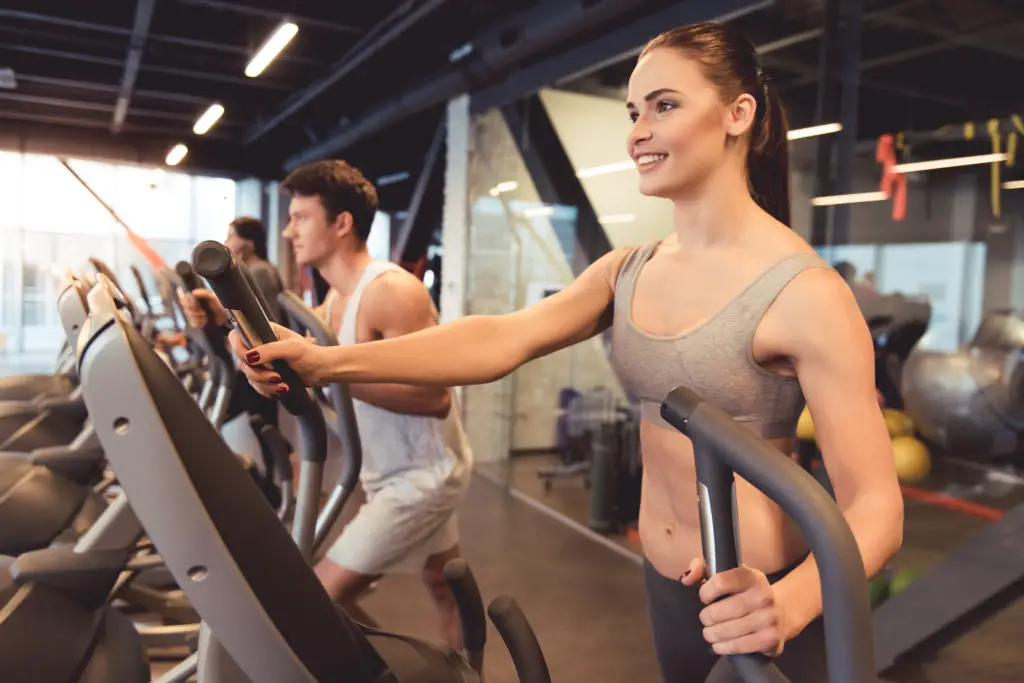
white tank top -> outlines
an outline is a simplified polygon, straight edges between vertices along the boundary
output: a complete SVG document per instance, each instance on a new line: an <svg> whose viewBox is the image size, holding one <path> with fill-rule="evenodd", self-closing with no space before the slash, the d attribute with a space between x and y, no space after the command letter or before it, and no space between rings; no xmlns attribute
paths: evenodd
<svg viewBox="0 0 1024 683"><path fill-rule="evenodd" d="M354 410L362 444L363 462L360 480L368 491L379 489L397 477L406 482L412 481L419 488L450 488L453 492L462 490L471 473L473 460L470 446L459 417L459 410L453 393L451 409L445 419L395 413L353 398ZM400 266L386 261L370 261L346 304L337 336L339 345L356 344L357 318L362 295L369 283L389 270L401 270ZM325 317L330 322L336 291L330 290L325 303Z"/></svg>

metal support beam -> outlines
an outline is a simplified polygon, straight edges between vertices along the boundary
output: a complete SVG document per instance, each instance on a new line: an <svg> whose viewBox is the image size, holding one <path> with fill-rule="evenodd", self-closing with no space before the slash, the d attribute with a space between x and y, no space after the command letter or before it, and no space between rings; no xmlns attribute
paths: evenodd
<svg viewBox="0 0 1024 683"><path fill-rule="evenodd" d="M29 83L47 86L52 86L67 89L114 94L119 93L119 87L113 84L101 83L23 73L18 70L17 75L18 83ZM209 98L195 95L143 89L135 89L135 95L152 99L191 104L203 104L209 102Z"/></svg>
<svg viewBox="0 0 1024 683"><path fill-rule="evenodd" d="M538 91L543 87L583 77L604 67L637 55L649 39L657 35L667 27L710 20L724 22L772 6L775 0L716 0L710 1L693 0L689 2L676 3L615 30L603 34L584 44L556 55L547 60L524 69L517 70L500 83L474 94L472 100L474 114L502 106Z"/></svg>
<svg viewBox="0 0 1024 683"><path fill-rule="evenodd" d="M91 102L64 98L32 95L21 93L12 93L0 92L0 102L5 101L59 108L110 113L115 111L116 105L107 103ZM133 109L133 113L143 117L175 121L190 122L194 119L191 115L160 110L140 109ZM230 126L230 122L224 122L220 124Z"/></svg>
<svg viewBox="0 0 1024 683"><path fill-rule="evenodd" d="M922 90L914 86L882 81L868 77L860 77L859 84L868 89L909 98L914 98L948 105L967 110L978 103L969 100L947 95ZM771 55L763 58L763 64L771 70L777 69L801 76L797 80L786 83L781 86L782 92L789 92L795 89L809 85L819 83L820 75L819 70L805 64L788 59Z"/></svg>
<svg viewBox="0 0 1024 683"><path fill-rule="evenodd" d="M843 0L825 0L824 25L820 48L817 101L816 101L815 124L838 121L840 114L839 88L837 76L840 70L840 20L841 14L840 5ZM820 136L817 142L814 196L825 196L834 194L834 183L832 171L835 146L834 136ZM810 243L815 246L828 244L829 207L811 206Z"/></svg>
<svg viewBox="0 0 1024 683"><path fill-rule="evenodd" d="M858 113L862 44L863 0L844 0L840 6L841 56L840 122L843 127L838 136L837 145L837 163L835 193L848 194L853 191L853 184L855 160L855 148L858 132ZM834 207L832 239L832 244L848 244L850 240L850 226L851 206L846 204Z"/></svg>
<svg viewBox="0 0 1024 683"><path fill-rule="evenodd" d="M342 24L308 16L271 10L240 3L228 2L221 0L178 0L178 3L251 16L256 16L278 20L289 19L299 24L344 33L362 33L363 28L348 24Z"/></svg>
<svg viewBox="0 0 1024 683"><path fill-rule="evenodd" d="M205 80L255 88L278 90L290 90L288 86L262 78L256 79L232 76L204 71L167 67L148 64L140 67L142 71L178 76L199 80ZM22 53L64 59L72 61L118 67L122 67L123 60L54 49L23 45L0 44L0 50L9 50Z"/></svg>
<svg viewBox="0 0 1024 683"><path fill-rule="evenodd" d="M446 137L446 112L442 111L440 119L415 186L400 233L394 243L391 260L397 263L416 261L425 254L434 225L440 221L441 205L440 196L441 192L432 192L433 198L432 207L436 211L422 212L429 185L439 185L444 180L439 162ZM432 215L423 216L424 212ZM436 217L436 222L429 220Z"/></svg>
<svg viewBox="0 0 1024 683"><path fill-rule="evenodd" d="M268 133L294 114L312 102L327 89L354 71L369 59L405 33L418 22L445 4L449 0L426 0L420 6L410 10L410 2L405 2L346 52L343 56L332 64L327 74L315 81L303 90L288 98L282 106L270 117L255 124L246 133L244 142L249 145Z"/></svg>
<svg viewBox="0 0 1024 683"><path fill-rule="evenodd" d="M124 69L110 129L115 133L119 132L123 125L130 105L132 94L144 51L155 5L155 0L136 0L136 9L132 31L129 40L129 46L124 65Z"/></svg>
<svg viewBox="0 0 1024 683"><path fill-rule="evenodd" d="M878 23L889 26L926 34L946 41L957 47L970 47L982 51L1003 56L1017 60L1024 61L1024 49L1006 46L998 44L981 36L963 33L943 27L930 25L911 18L886 13L875 19ZM1018 25L1022 22L1016 21L1009 25Z"/></svg>
<svg viewBox="0 0 1024 683"><path fill-rule="evenodd" d="M133 30L126 27L76 20L30 12L0 8L0 18L17 20L85 30L120 36L130 36ZM148 38L151 42L203 49L247 57L251 56L251 50L245 47L228 45L224 43L177 36L150 33ZM289 54L281 54L275 60L311 65L321 64L320 60L312 60Z"/></svg>
<svg viewBox="0 0 1024 683"><path fill-rule="evenodd" d="M552 51L574 39L600 31L603 41L608 39L607 27L626 13L644 6L644 0L608 0L598 3L566 2L562 0L540 0L539 4L505 19L484 31L474 43L474 50L467 58L436 73L416 86L406 89L391 100L371 105L365 109L364 115L318 144L310 146L285 161L286 170L311 160L334 154L350 146L361 138L388 127L407 117L439 104L456 96L486 85L515 72L516 67L536 56ZM693 16L713 17L723 15L722 7L726 2L732 4L740 0L690 0L683 5L694 10ZM648 38L663 29L663 24L653 32L638 39L631 49L636 49ZM743 4L762 6L764 2L748 0ZM610 48L605 57L614 52Z"/></svg>
<svg viewBox="0 0 1024 683"><path fill-rule="evenodd" d="M571 206L577 209L574 254L568 255L574 274L579 275L586 267L611 250L611 244L583 187L539 96L535 94L524 100L503 106L501 112L523 159L541 201L546 204Z"/></svg>

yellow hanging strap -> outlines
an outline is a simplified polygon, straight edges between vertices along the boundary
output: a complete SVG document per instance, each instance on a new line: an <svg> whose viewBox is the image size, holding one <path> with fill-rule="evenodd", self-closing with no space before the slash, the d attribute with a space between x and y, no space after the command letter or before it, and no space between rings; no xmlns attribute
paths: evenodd
<svg viewBox="0 0 1024 683"><path fill-rule="evenodd" d="M1018 135L1024 136L1024 120L1018 115L1010 115L1010 125L1011 129L1008 137L1007 154L1007 167L1014 167L1016 162L1016 158Z"/></svg>
<svg viewBox="0 0 1024 683"><path fill-rule="evenodd" d="M1001 164L997 162L991 164L991 199L993 216L998 219L1001 215L1001 208L1000 204L1001 192L1000 182ZM995 155L1001 153L1001 142L1000 123L999 119L990 119L987 126L988 132L992 140L992 150Z"/></svg>

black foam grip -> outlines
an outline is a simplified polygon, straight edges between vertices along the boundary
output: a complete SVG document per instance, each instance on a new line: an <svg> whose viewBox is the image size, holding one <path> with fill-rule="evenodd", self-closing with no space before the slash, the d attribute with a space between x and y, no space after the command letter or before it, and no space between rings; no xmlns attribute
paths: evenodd
<svg viewBox="0 0 1024 683"><path fill-rule="evenodd" d="M213 241L203 241L193 251L193 268L197 274L205 278L216 295L227 310L242 313L249 326L248 332L256 338L249 340L257 346L278 341L264 309L259 304L255 294L234 260L230 252L223 244ZM314 405L300 377L285 362L273 361L270 366L279 374L289 390L282 399L282 404L295 415L307 414L314 410L319 411L319 407ZM240 334L245 335L243 330L239 330Z"/></svg>
<svg viewBox="0 0 1024 683"><path fill-rule="evenodd" d="M207 322L202 331L211 347L210 351L226 360L230 357L227 351L227 342L224 329L215 323L213 312L208 301L197 297L196 301L206 316ZM186 294L191 296L191 291L203 288L198 277L189 263L180 260L175 267L175 271L188 290Z"/></svg>
<svg viewBox="0 0 1024 683"><path fill-rule="evenodd" d="M514 599L508 596L501 596L493 601L488 609L488 613L509 651L519 679L520 683L551 683L550 674L542 651L536 637L525 616Z"/></svg>
<svg viewBox="0 0 1024 683"><path fill-rule="evenodd" d="M454 596L459 612L465 649L469 652L479 652L485 648L487 630L482 597L474 577L467 563L461 559L456 559L447 563L444 568L444 576Z"/></svg>

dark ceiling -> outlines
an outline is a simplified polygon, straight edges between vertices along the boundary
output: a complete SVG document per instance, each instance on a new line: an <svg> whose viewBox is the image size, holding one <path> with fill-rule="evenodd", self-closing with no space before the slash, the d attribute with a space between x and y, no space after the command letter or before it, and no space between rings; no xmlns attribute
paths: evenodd
<svg viewBox="0 0 1024 683"><path fill-rule="evenodd" d="M417 170L439 122L447 88L490 89L582 42L599 45L622 24L673 6L739 5L738 0L425 0L378 0L374 2L333 2L326 0L0 0L0 68L12 68L17 87L0 89L0 133L73 138L132 147L138 161L159 162L176 141L190 145L187 167L279 178L287 162L316 153L326 139L373 177ZM888 131L931 129L944 124L1002 116L1024 109L1024 91L1019 86L1024 58L1024 2L1020 0L864 0L859 135L866 140ZM761 48L763 59L788 103L795 127L813 121L824 0L780 0L734 20ZM605 17L557 40L536 38L545 31L542 23L529 24L529 30L501 28L516 17L541 17L574 2ZM298 36L258 79L242 73L251 55L285 17L299 25ZM559 84L572 89L620 96L635 57L628 55L595 72ZM533 40L537 48L518 62L451 57L467 43L494 47L489 56ZM209 134L200 138L190 131L198 115L214 100L224 105L227 113ZM406 202L413 182L400 182L390 192L392 209Z"/></svg>

